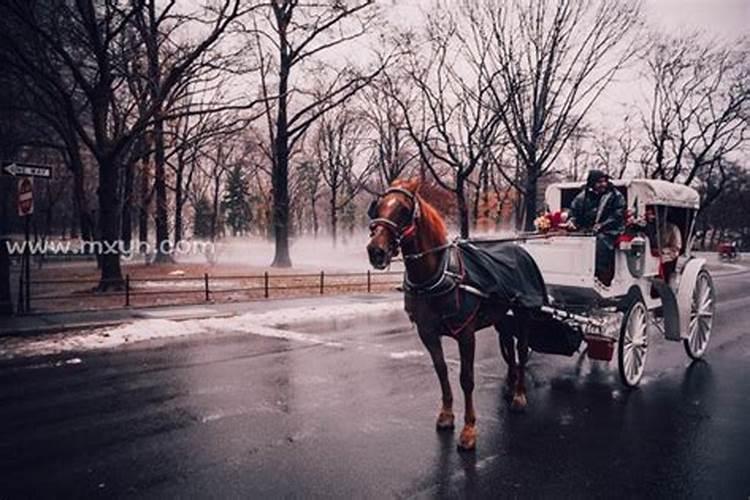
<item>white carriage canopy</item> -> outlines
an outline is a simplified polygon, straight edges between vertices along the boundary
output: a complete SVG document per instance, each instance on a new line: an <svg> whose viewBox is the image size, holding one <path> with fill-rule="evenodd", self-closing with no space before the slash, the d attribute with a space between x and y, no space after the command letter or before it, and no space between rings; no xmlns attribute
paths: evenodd
<svg viewBox="0 0 750 500"><path fill-rule="evenodd" d="M628 207L635 208L641 214L647 205L655 205L696 210L700 207L700 196L696 190L688 186L661 180L645 179L634 179L630 180L613 180L613 185L623 192L626 197ZM584 186L585 182L566 182L552 184L547 188L545 198L549 209L553 212L568 208L573 199Z"/></svg>

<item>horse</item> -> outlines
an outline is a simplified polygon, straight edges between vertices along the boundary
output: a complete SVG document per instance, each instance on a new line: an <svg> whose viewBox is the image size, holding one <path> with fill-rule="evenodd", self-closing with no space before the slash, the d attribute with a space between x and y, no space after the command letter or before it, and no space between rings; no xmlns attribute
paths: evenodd
<svg viewBox="0 0 750 500"><path fill-rule="evenodd" d="M460 381L465 403L464 424L457 445L459 451L470 451L476 449L477 435L477 418L473 403L474 377L475 331L494 325L498 333L501 352L508 365L504 391L510 399L510 408L514 411L523 411L527 405L525 381L525 368L529 351L529 308L499 302L497 297L488 296L470 287L456 288L456 273L449 272L448 253L455 252L456 245L448 241L446 226L439 212L417 192L420 182L416 179L398 179L370 205L368 212L370 219L370 238L367 248L370 264L378 270L387 268L400 251L405 264L404 288L405 294L405 308L411 320L416 326L419 337L430 356L441 388L442 400L436 422L436 430L440 432L454 430L453 397L441 341L443 336L450 336L457 341L460 357ZM440 287L462 294L463 300L476 302L477 306L471 314L462 315L458 323L445 325L445 305L453 306L453 292L440 294ZM511 335L505 327L509 309L513 311L515 326ZM436 295L418 293L424 289L436 290ZM454 280L453 288L441 285L447 280Z"/></svg>

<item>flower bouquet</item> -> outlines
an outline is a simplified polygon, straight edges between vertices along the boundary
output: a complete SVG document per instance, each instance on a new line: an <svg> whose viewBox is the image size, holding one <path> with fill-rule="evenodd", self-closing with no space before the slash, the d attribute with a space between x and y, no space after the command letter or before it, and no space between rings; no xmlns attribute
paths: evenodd
<svg viewBox="0 0 750 500"><path fill-rule="evenodd" d="M560 230L567 221L568 219L568 213L565 211L559 211L552 213L547 212L541 215L534 220L534 224L537 231L542 233L546 233L552 230Z"/></svg>

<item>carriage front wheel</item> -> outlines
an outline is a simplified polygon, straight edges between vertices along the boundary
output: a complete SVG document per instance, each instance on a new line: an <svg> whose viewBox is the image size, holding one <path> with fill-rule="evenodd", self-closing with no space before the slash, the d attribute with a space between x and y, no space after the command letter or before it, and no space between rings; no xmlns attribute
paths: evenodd
<svg viewBox="0 0 750 500"><path fill-rule="evenodd" d="M637 386L643 375L648 349L648 311L642 299L638 299L632 302L625 315L621 326L618 347L618 365L620 377L623 384L628 387L633 387Z"/></svg>
<svg viewBox="0 0 750 500"><path fill-rule="evenodd" d="M698 273L691 303L690 319L687 338L682 341L686 352L691 359L700 359L704 354L706 350L711 336L713 323L713 318L715 306L715 290L713 282L708 272L704 270Z"/></svg>

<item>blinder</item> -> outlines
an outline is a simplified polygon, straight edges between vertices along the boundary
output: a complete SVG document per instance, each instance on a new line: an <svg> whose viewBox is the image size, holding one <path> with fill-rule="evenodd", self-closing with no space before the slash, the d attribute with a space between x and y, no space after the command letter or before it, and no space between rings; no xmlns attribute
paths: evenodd
<svg viewBox="0 0 750 500"><path fill-rule="evenodd" d="M372 200L369 205L368 209L367 214L370 220L376 219L378 215L378 211L377 208L379 201L380 197L377 198Z"/></svg>

